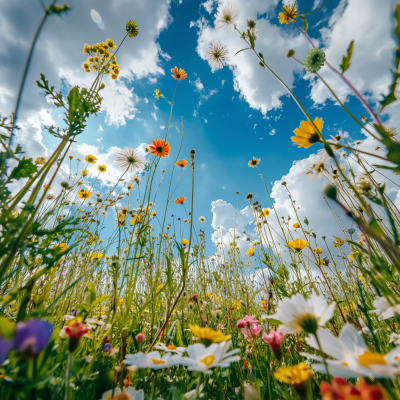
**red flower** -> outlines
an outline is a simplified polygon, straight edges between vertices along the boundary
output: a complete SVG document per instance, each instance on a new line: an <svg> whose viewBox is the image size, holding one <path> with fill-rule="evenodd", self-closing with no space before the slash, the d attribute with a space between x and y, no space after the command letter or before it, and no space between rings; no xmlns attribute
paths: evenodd
<svg viewBox="0 0 400 400"><path fill-rule="evenodd" d="M187 197L179 196L175 201L176 204L183 204L185 202L186 198Z"/></svg>
<svg viewBox="0 0 400 400"><path fill-rule="evenodd" d="M80 322L75 322L65 327L65 332L69 338L69 349L71 352L75 350L78 346L80 340L89 330L85 325Z"/></svg>
<svg viewBox="0 0 400 400"><path fill-rule="evenodd" d="M351 385L341 378L334 378L331 384L324 382L321 383L320 388L323 400L380 400L384 399L384 395L382 390L380 386L374 385L369 385L365 382L360 383L356 386Z"/></svg>

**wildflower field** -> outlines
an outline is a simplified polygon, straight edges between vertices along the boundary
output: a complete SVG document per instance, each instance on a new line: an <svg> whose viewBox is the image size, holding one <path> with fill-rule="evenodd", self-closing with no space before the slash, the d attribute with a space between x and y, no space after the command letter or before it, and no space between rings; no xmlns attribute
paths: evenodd
<svg viewBox="0 0 400 400"><path fill-rule="evenodd" d="M52 135L56 144L51 155L34 159L24 156L25 143L18 143L19 108L23 100L27 74L39 35L47 19L68 17L69 6L54 2L44 7L43 20L31 42L13 113L0 119L0 174L0 400L86 399L123 400L166 399L247 399L400 400L400 213L385 186L372 173L400 175L400 144L395 127L385 126L381 112L397 101L400 73L400 3L394 3L391 19L397 46L393 56L392 81L388 93L380 99L365 98L345 75L352 68L353 38L339 65L334 65L308 35L307 12L301 13L301 4L284 2L275 18L283 27L294 26L309 46L306 58L298 59L295 51L287 48L287 63L298 63L324 85L336 100L338 113L345 113L360 130L380 143L372 154L338 134L330 136L318 109L308 109L257 48L260 39L255 20L248 18L244 27L237 24L241 11L234 2L219 2L215 14L215 28L231 30L251 61L267 75L273 75L287 91L288 99L300 109L304 118L293 122L292 144L300 148L316 147L321 157L306 174L321 178L321 192L329 207L335 207L341 237L319 237L307 217L301 220L288 183L281 182L296 219L279 214L272 199L260 154L248 161L247 171L260 177L258 192L264 191L262 199L246 194L257 238L248 236L250 250L240 251L235 230L229 241L208 242L203 228L207 221L194 208L197 165L195 148L186 154L169 143L170 122L183 85L187 84L191 72L182 64L169 69L176 88L170 93L154 90L155 100L170 110L169 122L161 135L159 130L144 151L128 145L112 160L121 173L116 185L105 191L98 179L111 166L100 164L93 153L81 159L70 150L102 109L106 86L120 78L124 65L117 62L133 41L140 40L140 20L127 20L120 43L106 37L97 43L83 43L82 67L91 79L91 84L57 91L44 73L37 77L37 87L63 118L61 126L46 126L45 135ZM332 70L353 94L364 115L356 115L319 73L323 67ZM209 43L206 59L214 70L222 68L236 55L217 39ZM160 183L155 177L165 159L170 164ZM69 178L57 184L61 166L68 168ZM185 178L191 182L191 192L182 192L180 182ZM104 229L106 217L113 217L113 229ZM160 185L167 186L166 196L157 195ZM328 2L311 12L322 15ZM97 168L97 178L89 178L89 168ZM355 175L350 160L364 171Z"/></svg>

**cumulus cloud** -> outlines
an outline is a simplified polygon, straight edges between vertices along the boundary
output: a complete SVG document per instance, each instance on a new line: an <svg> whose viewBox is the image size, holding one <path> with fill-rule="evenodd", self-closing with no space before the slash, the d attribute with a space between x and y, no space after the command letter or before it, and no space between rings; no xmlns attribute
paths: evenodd
<svg viewBox="0 0 400 400"><path fill-rule="evenodd" d="M129 6L129 15L134 15L140 28L139 38L127 38L117 56L121 69L120 77L116 83L105 77L106 88L103 93L104 100L101 108L105 115L106 123L118 126L124 125L127 120L134 118L138 111L136 107L139 99L130 84L134 80L146 77L155 78L166 73L161 65L162 59L168 60L168 55L163 53L157 41L161 31L165 29L171 20L169 12L170 0L138 1L133 4L127 0L120 1L117 8L112 2L104 0L90 0L83 2L75 2L68 14L61 17L53 15L48 18L37 42L24 89L20 110L18 124L27 123L34 113L42 116L52 110L52 105L48 103L35 83L42 71L51 84L55 86L56 90L65 89L77 84L88 86L93 82L93 74L86 74L80 66L86 57L82 52L84 43L94 44L109 37L118 42L125 34L126 10ZM19 83L33 36L43 15L43 9L39 3L17 0L12 2L1 2L0 7L0 54L2 61L0 65L0 109L3 115L10 114L14 106ZM36 135L30 138L29 154L35 154L35 148L44 148L40 137ZM103 32L99 27L103 23L106 28ZM93 15L96 21L92 20Z"/></svg>
<svg viewBox="0 0 400 400"><path fill-rule="evenodd" d="M394 0L379 2L372 0L342 0L329 19L328 25L320 30L322 38L322 47L326 54L327 59L334 66L338 68L351 40L355 40L351 66L345 73L348 80L363 94L375 100L380 98L382 93L387 93L392 79L390 69L394 55L395 43L392 37L393 23L387 23L393 20ZM330 86L335 88L335 92L342 101L346 100L352 93L348 86L336 75L328 67L324 66L319 73ZM312 86L311 97L316 104L324 103L327 99L331 99L332 95L324 85L312 75L306 75L305 79L310 80ZM361 6L363 10L363 18L354 18Z"/></svg>
<svg viewBox="0 0 400 400"><path fill-rule="evenodd" d="M197 51L202 59L206 60L206 51L212 41L218 39L228 48L231 56L228 65L233 73L233 86L253 109L259 110L264 114L273 109L281 107L281 97L288 94L282 86L266 69L260 68L254 54L249 51L242 52L233 57L235 53L245 47L243 42L235 32L215 29L206 18L202 17L192 25L198 27L198 42ZM236 1L241 13L240 18L237 24L239 29L245 29L246 18L252 18L256 20L260 38L256 41L257 51L262 52L272 69L279 73L280 77L292 88L296 75L302 71L301 66L286 57L287 49L295 49L300 58L305 56L310 47L299 33L290 33L283 27L274 25L265 17L257 19L258 15L265 15L275 10L276 2L272 0L255 0L250 2L245 0Z"/></svg>

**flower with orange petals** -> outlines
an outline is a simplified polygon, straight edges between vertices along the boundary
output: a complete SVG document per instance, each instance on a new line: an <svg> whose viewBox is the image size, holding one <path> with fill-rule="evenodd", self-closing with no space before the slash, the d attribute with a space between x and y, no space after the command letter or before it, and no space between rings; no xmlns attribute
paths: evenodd
<svg viewBox="0 0 400 400"><path fill-rule="evenodd" d="M172 77L178 81L183 80L187 77L185 70L181 69L177 70L179 69L176 67L173 69L171 69L172 75L173 73Z"/></svg>
<svg viewBox="0 0 400 400"><path fill-rule="evenodd" d="M343 378L334 378L331 384L326 382L322 382L320 388L323 400L360 400L365 399L376 400L380 400L384 399L384 395L383 391L381 387L376 385L369 385L364 381L356 385L358 386L353 386L345 381Z"/></svg>
<svg viewBox="0 0 400 400"><path fill-rule="evenodd" d="M168 142L165 141L161 139L157 139L156 141L152 140L153 145L148 146L150 147L151 153L159 157L164 157L170 154L171 148Z"/></svg>
<svg viewBox="0 0 400 400"><path fill-rule="evenodd" d="M175 201L176 204L183 204L185 202L186 198L187 197L179 196Z"/></svg>
<svg viewBox="0 0 400 400"><path fill-rule="evenodd" d="M188 163L187 161L182 159L183 160L177 160L179 161L175 162L175 165L181 168L184 168Z"/></svg>

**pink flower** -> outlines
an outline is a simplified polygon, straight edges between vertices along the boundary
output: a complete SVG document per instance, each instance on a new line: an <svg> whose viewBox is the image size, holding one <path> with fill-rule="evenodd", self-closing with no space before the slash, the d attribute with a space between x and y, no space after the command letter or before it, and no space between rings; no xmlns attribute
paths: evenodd
<svg viewBox="0 0 400 400"><path fill-rule="evenodd" d="M144 341L146 337L147 336L143 333L139 333L135 336L137 337L135 338L138 344L142 344Z"/></svg>
<svg viewBox="0 0 400 400"><path fill-rule="evenodd" d="M269 334L268 335L265 331L262 336L262 337L265 342L268 343L275 357L279 360L281 359L282 355L282 343L284 335L283 332L278 329L277 331L271 330Z"/></svg>
<svg viewBox="0 0 400 400"><path fill-rule="evenodd" d="M261 331L261 326L256 323L254 324L253 324L249 327L242 328L241 331L245 336L245 338L249 341L251 340L254 335L254 337L257 336Z"/></svg>
<svg viewBox="0 0 400 400"><path fill-rule="evenodd" d="M217 326L217 330L219 330L223 329L223 325L222 324L218 324Z"/></svg>
<svg viewBox="0 0 400 400"><path fill-rule="evenodd" d="M243 319L238 321L237 323L237 327L240 328L244 328L249 325L252 324L257 324L258 321L254 319L255 317L255 315L251 316L246 315Z"/></svg>

